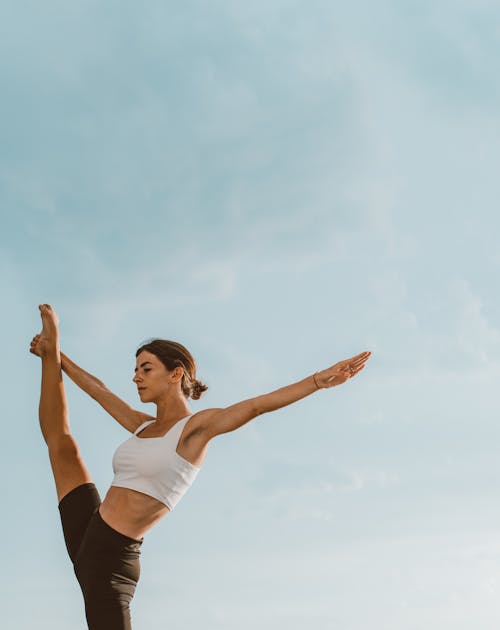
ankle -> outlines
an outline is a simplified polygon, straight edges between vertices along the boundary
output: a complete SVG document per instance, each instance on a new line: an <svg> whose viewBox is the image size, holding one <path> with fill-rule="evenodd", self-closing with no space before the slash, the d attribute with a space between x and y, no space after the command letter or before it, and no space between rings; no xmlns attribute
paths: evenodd
<svg viewBox="0 0 500 630"><path fill-rule="evenodd" d="M43 353L41 356L42 361L47 362L54 363L61 363L61 359L59 347L55 345L44 349Z"/></svg>

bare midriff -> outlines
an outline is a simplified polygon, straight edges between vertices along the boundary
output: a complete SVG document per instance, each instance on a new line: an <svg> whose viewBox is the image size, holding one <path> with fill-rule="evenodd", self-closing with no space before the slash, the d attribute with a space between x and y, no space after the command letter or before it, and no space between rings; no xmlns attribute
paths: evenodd
<svg viewBox="0 0 500 630"><path fill-rule="evenodd" d="M102 519L115 530L131 538L138 540L162 518L169 512L169 508L158 500L141 492L126 488L111 486L108 491L99 509Z"/></svg>

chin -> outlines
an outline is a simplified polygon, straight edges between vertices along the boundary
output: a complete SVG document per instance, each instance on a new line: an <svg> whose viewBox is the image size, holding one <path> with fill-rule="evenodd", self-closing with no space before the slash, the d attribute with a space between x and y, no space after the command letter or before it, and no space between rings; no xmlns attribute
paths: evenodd
<svg viewBox="0 0 500 630"><path fill-rule="evenodd" d="M141 402L146 403L154 402L154 400L151 396L146 393L140 393L139 397L140 397Z"/></svg>

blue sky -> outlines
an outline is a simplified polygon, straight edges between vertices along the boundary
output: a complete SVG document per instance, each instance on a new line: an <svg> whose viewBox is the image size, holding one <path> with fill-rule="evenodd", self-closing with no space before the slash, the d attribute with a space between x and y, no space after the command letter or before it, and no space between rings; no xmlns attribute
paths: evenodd
<svg viewBox="0 0 500 630"><path fill-rule="evenodd" d="M201 475L179 506L146 537L133 613L135 628L252 628L336 630L461 630L497 628L500 621L499 397L500 303L498 296L498 174L500 117L500 7L490 0L351 2L193 2L76 2L4 2L0 4L0 205L2 213L0 248L5 360L2 364L4 435L2 454L4 568L0 583L5 628L85 628L80 592L65 552L47 454L37 426L39 363L26 349L39 324L37 303L51 302L60 315L63 350L131 404L139 405L132 382L135 347L153 335L179 340L192 350L208 392L192 409L226 405L292 382L366 348L374 354L365 372L342 388L321 392L214 442ZM110 484L112 451L128 435L93 402L68 382L72 428L102 495Z"/></svg>

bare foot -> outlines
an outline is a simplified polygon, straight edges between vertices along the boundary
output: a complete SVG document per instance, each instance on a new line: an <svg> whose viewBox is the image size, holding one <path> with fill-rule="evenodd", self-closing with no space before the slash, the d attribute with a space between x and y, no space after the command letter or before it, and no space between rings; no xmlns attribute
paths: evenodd
<svg viewBox="0 0 500 630"><path fill-rule="evenodd" d="M42 329L41 333L35 336L31 342L30 347L30 352L41 357L53 351L57 353L59 350L59 341L58 318L55 312L50 305L44 304L39 306L42 320Z"/></svg>

